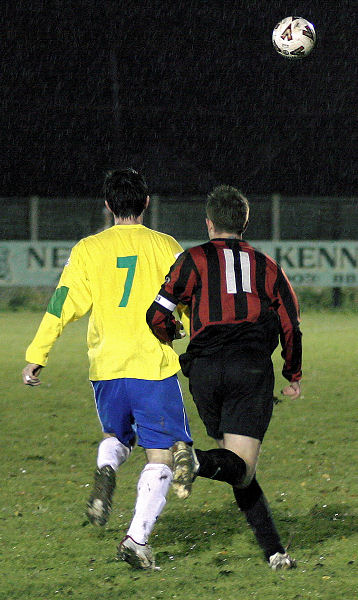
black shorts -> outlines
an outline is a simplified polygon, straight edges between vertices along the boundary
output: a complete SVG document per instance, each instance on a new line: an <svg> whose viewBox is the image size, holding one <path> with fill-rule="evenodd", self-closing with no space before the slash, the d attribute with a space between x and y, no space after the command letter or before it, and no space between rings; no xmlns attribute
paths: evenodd
<svg viewBox="0 0 358 600"><path fill-rule="evenodd" d="M224 433L228 433L248 436L262 441L271 419L273 404L274 375L271 357L253 350L224 349L224 351L206 356L195 357L192 361L189 373L189 387L200 416L206 428L208 435L216 439L222 439Z"/></svg>

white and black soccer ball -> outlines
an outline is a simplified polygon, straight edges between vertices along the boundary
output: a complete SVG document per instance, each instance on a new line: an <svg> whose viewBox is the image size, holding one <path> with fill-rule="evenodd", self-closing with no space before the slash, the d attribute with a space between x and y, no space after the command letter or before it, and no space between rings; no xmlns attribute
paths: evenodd
<svg viewBox="0 0 358 600"><path fill-rule="evenodd" d="M280 21L275 27L272 34L272 42L275 49L282 56L289 59L301 59L307 56L311 52L315 45L316 41L316 35L314 26L308 21L301 17L290 16Z"/></svg>

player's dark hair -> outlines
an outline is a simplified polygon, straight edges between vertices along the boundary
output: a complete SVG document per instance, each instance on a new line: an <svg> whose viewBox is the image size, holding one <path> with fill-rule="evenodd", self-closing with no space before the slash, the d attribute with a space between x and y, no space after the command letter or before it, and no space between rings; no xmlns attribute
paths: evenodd
<svg viewBox="0 0 358 600"><path fill-rule="evenodd" d="M237 189L228 185L221 185L214 188L212 192L208 195L206 206L207 217L213 222L215 229L218 233L226 232L233 233L240 235L245 231L248 220L249 212L249 204L247 198Z"/></svg>
<svg viewBox="0 0 358 600"><path fill-rule="evenodd" d="M124 218L137 217L142 213L145 208L146 200L148 193L148 189L144 177L132 168L126 168L124 169L116 169L108 171L105 177L104 186L104 194L110 208L116 217Z"/></svg>

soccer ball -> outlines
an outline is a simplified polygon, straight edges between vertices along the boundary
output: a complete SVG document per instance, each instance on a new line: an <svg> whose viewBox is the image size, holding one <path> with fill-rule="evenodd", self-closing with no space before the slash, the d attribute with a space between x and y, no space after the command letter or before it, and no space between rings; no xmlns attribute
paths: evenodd
<svg viewBox="0 0 358 600"><path fill-rule="evenodd" d="M302 17L288 17L280 21L275 27L272 34L272 42L275 49L279 54L289 59L300 59L305 57L311 52L315 45L316 41L316 35L314 27L310 22Z"/></svg>

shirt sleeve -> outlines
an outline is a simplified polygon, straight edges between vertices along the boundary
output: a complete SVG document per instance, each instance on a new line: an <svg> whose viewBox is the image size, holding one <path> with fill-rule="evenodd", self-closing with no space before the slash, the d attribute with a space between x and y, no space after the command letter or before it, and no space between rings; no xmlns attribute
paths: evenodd
<svg viewBox="0 0 358 600"><path fill-rule="evenodd" d="M297 297L286 275L282 269L278 267L278 274L275 288L279 304L277 311L279 316L280 324L280 340L282 348L281 354L284 360L284 364L282 372L283 376L291 382L300 380L302 376L302 335L300 329L300 323L299 306Z"/></svg>
<svg viewBox="0 0 358 600"><path fill-rule="evenodd" d="M175 319L172 314L178 305L179 313L184 314L184 325L186 330L188 330L188 310L182 307L190 305L192 292L196 281L196 275L193 269L193 262L189 252L185 251L179 256L167 275L163 284L157 296L147 312L147 322L156 337L162 341L168 342L173 340L175 336Z"/></svg>
<svg viewBox="0 0 358 600"><path fill-rule="evenodd" d="M92 306L92 298L88 279L85 266L85 256L86 252L84 239L72 249L70 257L64 269L56 289L50 300L45 314L33 340L27 349L26 354L26 360L31 363L39 364L43 366L47 364L49 353L55 341L61 334L65 326L70 322L77 320L89 311Z"/></svg>
<svg viewBox="0 0 358 600"><path fill-rule="evenodd" d="M184 251L181 245L173 238L174 237L168 236L171 250L174 256L174 260L176 260Z"/></svg>

